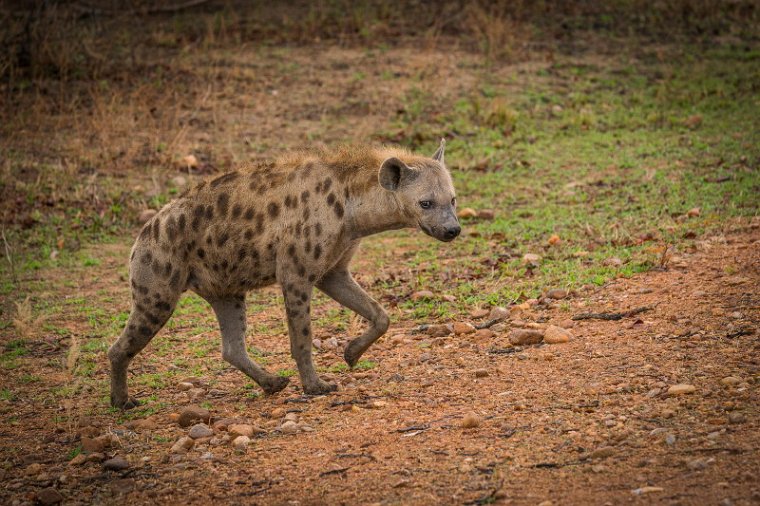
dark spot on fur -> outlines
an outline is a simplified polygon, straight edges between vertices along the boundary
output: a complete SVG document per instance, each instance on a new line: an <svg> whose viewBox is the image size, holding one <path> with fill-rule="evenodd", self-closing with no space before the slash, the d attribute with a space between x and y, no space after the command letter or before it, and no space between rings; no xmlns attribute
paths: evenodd
<svg viewBox="0 0 760 506"><path fill-rule="evenodd" d="M155 258L151 265L151 268L154 275L159 275L161 268L159 261Z"/></svg>
<svg viewBox="0 0 760 506"><path fill-rule="evenodd" d="M244 217L246 220L250 220L253 219L254 215L254 210L252 209L254 208L248 207L245 213Z"/></svg>
<svg viewBox="0 0 760 506"><path fill-rule="evenodd" d="M332 183L332 179L328 177L328 178L325 179L323 183L323 192L326 193L328 192L331 187Z"/></svg>
<svg viewBox="0 0 760 506"><path fill-rule="evenodd" d="M308 276L308 281L312 283L316 280L316 275L312 274Z"/></svg>
<svg viewBox="0 0 760 506"><path fill-rule="evenodd" d="M336 202L334 206L334 211L337 217L339 218L343 218L345 212L343 206L340 202Z"/></svg>
<svg viewBox="0 0 760 506"><path fill-rule="evenodd" d="M166 262L164 266L164 269L163 276L168 278L169 276L170 278L173 268L172 270L172 266L170 262Z"/></svg>
<svg viewBox="0 0 760 506"><path fill-rule="evenodd" d="M268 213L271 218L275 218L279 215L280 211L279 205L276 203L272 202L268 204L267 209Z"/></svg>
<svg viewBox="0 0 760 506"><path fill-rule="evenodd" d="M259 234L263 232L263 227L264 217L263 213L258 213L256 217L256 230Z"/></svg>
<svg viewBox="0 0 760 506"><path fill-rule="evenodd" d="M298 265L297 269L298 271L298 275L301 277L305 277L306 275L306 270L304 266L302 265Z"/></svg>
<svg viewBox="0 0 760 506"><path fill-rule="evenodd" d="M160 220L157 216L153 221L153 236L155 241L158 242L160 237Z"/></svg>
<svg viewBox="0 0 760 506"><path fill-rule="evenodd" d="M205 252L203 248L198 248L196 253L199 258L204 258L205 256Z"/></svg>
<svg viewBox="0 0 760 506"><path fill-rule="evenodd" d="M225 193L220 193L217 198L217 208L221 217L225 217L227 213L229 205L229 194Z"/></svg>
<svg viewBox="0 0 760 506"><path fill-rule="evenodd" d="M294 244L290 244L288 247L287 252L290 257L295 257L295 246Z"/></svg>
<svg viewBox="0 0 760 506"><path fill-rule="evenodd" d="M230 182L238 178L240 174L237 172L231 172L218 177L210 182L210 188L214 188L222 184Z"/></svg>
<svg viewBox="0 0 760 506"><path fill-rule="evenodd" d="M246 249L244 248L240 248L238 251L238 257L237 255L238 262L242 262L244 259L247 253Z"/></svg>
<svg viewBox="0 0 760 506"><path fill-rule="evenodd" d="M304 248L304 249L306 253L310 253L311 251L311 241L307 239Z"/></svg>
<svg viewBox="0 0 760 506"><path fill-rule="evenodd" d="M322 227L321 223L317 223L315 226L315 233L317 237L321 236L322 232Z"/></svg>
<svg viewBox="0 0 760 506"><path fill-rule="evenodd" d="M294 172L292 172L288 174L287 179L288 182L292 182L296 177L296 173Z"/></svg>
<svg viewBox="0 0 760 506"><path fill-rule="evenodd" d="M162 301L157 301L155 304L155 308L159 310L164 312L168 312L171 311L171 306L169 303Z"/></svg>
<svg viewBox="0 0 760 506"><path fill-rule="evenodd" d="M344 196L346 200L348 200L350 196L350 193L348 187L345 187L344 190Z"/></svg>
<svg viewBox="0 0 760 506"><path fill-rule="evenodd" d="M229 235L227 232L223 232L217 239L217 243L218 247L222 247L228 240L229 239Z"/></svg>
<svg viewBox="0 0 760 506"><path fill-rule="evenodd" d="M302 335L304 336L308 336L310 332L310 328L307 326L302 329Z"/></svg>
<svg viewBox="0 0 760 506"><path fill-rule="evenodd" d="M186 216L183 214L179 215L178 224L179 232L181 233L185 231L186 225Z"/></svg>
<svg viewBox="0 0 760 506"><path fill-rule="evenodd" d="M142 229L140 234L140 238L142 239L146 239L149 237L151 230L152 226L151 223L147 223Z"/></svg>
<svg viewBox="0 0 760 506"><path fill-rule="evenodd" d="M221 264L221 269L226 271L228 269L229 265L228 261L227 260L223 260Z"/></svg>
<svg viewBox="0 0 760 506"><path fill-rule="evenodd" d="M328 196L327 199L327 201L328 205L332 206L335 203L336 199L335 194L331 192Z"/></svg>
<svg viewBox="0 0 760 506"><path fill-rule="evenodd" d="M318 194L320 194L322 190L322 183L320 182L316 184L315 188L315 192Z"/></svg>
<svg viewBox="0 0 760 506"><path fill-rule="evenodd" d="M141 325L138 329L139 334L144 337L149 337L153 334L152 329L145 325Z"/></svg>
<svg viewBox="0 0 760 506"><path fill-rule="evenodd" d="M318 244L314 246L314 259L316 260L320 258L322 252L322 248L320 244Z"/></svg>
<svg viewBox="0 0 760 506"><path fill-rule="evenodd" d="M145 314L149 322L154 325L157 326L161 324L161 319L156 315L152 313L149 312Z"/></svg>
<svg viewBox="0 0 760 506"><path fill-rule="evenodd" d="M151 252L146 252L142 255L141 259L141 263L145 265L149 265L152 261L153 257Z"/></svg>
<svg viewBox="0 0 760 506"><path fill-rule="evenodd" d="M214 215L213 207L211 205L207 205L205 211L205 218L208 220L212 220Z"/></svg>
<svg viewBox="0 0 760 506"><path fill-rule="evenodd" d="M300 298L305 303L308 298L308 294L306 293L301 293Z"/></svg>
<svg viewBox="0 0 760 506"><path fill-rule="evenodd" d="M170 216L167 221L166 225L166 229L168 237L171 242L174 242L178 234L176 226L176 221L174 217Z"/></svg>
<svg viewBox="0 0 760 506"><path fill-rule="evenodd" d="M244 238L247 240L251 240L253 237L254 233L252 229L248 228L245 232L244 234Z"/></svg>
<svg viewBox="0 0 760 506"><path fill-rule="evenodd" d="M231 215L233 219L236 219L240 217L242 213L242 206L239 204L235 204L232 209L232 215Z"/></svg>
<svg viewBox="0 0 760 506"><path fill-rule="evenodd" d="M309 199L310 195L310 191L306 190L301 193L301 202L303 203L307 203Z"/></svg>
<svg viewBox="0 0 760 506"><path fill-rule="evenodd" d="M206 235L206 239L205 241L207 245L210 245L212 242L212 237L210 233Z"/></svg>
<svg viewBox="0 0 760 506"><path fill-rule="evenodd" d="M303 225L302 227L302 222L299 221L296 225L295 229L295 233L296 237L300 238L302 233Z"/></svg>
<svg viewBox="0 0 760 506"><path fill-rule="evenodd" d="M177 289L179 286L180 277L180 273L179 270L175 270L170 279L169 283L172 288Z"/></svg>

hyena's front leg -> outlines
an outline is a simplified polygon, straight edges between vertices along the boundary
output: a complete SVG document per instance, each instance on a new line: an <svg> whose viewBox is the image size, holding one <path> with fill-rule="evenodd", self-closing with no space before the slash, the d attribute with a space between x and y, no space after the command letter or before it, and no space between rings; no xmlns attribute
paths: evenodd
<svg viewBox="0 0 760 506"><path fill-rule="evenodd" d="M357 313L369 321L370 325L364 334L350 342L344 351L344 357L349 366L354 367L365 351L380 337L387 331L390 321L388 316L382 307L357 284L347 269L341 267L326 274L319 283L317 287L333 299Z"/></svg>
<svg viewBox="0 0 760 506"><path fill-rule="evenodd" d="M305 283L293 280L283 279L281 281L285 302L292 355L297 364L303 388L306 394L315 395L325 394L336 390L337 386L321 380L317 375L314 367L312 355L312 339L310 315L310 305L312 286Z"/></svg>

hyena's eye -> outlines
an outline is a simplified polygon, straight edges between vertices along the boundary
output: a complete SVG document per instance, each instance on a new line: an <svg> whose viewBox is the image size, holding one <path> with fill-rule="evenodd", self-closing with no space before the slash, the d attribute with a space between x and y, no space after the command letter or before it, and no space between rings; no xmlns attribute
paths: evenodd
<svg viewBox="0 0 760 506"><path fill-rule="evenodd" d="M454 207L456 207L456 202L457 204L456 197L453 197L451 201L451 205Z"/></svg>
<svg viewBox="0 0 760 506"><path fill-rule="evenodd" d="M430 209L432 206L433 205L432 201L424 200L425 201L420 201L419 204L422 209Z"/></svg>

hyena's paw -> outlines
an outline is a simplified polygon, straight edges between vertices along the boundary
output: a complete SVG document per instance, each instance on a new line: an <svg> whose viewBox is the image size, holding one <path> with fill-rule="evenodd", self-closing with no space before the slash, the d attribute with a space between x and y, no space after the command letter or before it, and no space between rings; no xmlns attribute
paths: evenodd
<svg viewBox="0 0 760 506"><path fill-rule="evenodd" d="M111 403L112 407L124 410L129 410L134 408L140 405L139 401L135 398L130 397L125 400L116 399L112 398Z"/></svg>
<svg viewBox="0 0 760 506"><path fill-rule="evenodd" d="M267 395L272 395L284 389L289 383L290 379L286 377L274 377L270 382L261 385L262 389L264 390Z"/></svg>
<svg viewBox="0 0 760 506"><path fill-rule="evenodd" d="M310 395L324 395L333 392L337 390L337 385L330 383L324 381L320 379L317 379L316 382L309 384L305 384L303 387L305 394Z"/></svg>
<svg viewBox="0 0 760 506"><path fill-rule="evenodd" d="M353 369L358 362L362 354L361 347L359 343L354 340L349 343L344 352L344 359L347 364Z"/></svg>

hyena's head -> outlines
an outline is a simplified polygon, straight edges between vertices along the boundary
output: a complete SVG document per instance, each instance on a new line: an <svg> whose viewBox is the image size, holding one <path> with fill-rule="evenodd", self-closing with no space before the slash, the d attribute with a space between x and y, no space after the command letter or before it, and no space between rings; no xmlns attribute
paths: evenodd
<svg viewBox="0 0 760 506"><path fill-rule="evenodd" d="M442 138L440 146L431 159L421 158L408 165L396 157L387 158L380 167L379 180L382 187L393 193L409 226L418 227L430 236L442 241L449 242L456 238L461 230L456 214L456 199L452 179L444 163L444 154L445 142Z"/></svg>

